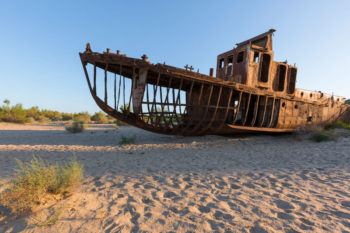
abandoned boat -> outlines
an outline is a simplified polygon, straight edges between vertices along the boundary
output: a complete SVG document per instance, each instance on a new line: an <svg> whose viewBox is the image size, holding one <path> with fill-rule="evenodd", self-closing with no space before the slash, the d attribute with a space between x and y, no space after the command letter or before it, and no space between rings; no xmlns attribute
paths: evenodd
<svg viewBox="0 0 350 233"><path fill-rule="evenodd" d="M216 72L211 68L208 75L193 71L193 68L186 65L184 69L174 67L164 64L152 64L144 54L140 59L128 57L118 51L114 53L108 49L102 53L93 52L88 43L85 51L80 56L89 89L96 103L104 112L117 119L131 125L154 132L168 134L196 135L213 134L231 134L243 132L269 132L277 133L290 132L301 126L308 124L322 124L336 120L345 112L350 110L343 97L326 94L322 92L301 90L296 88L297 67L283 62L274 61L274 52L272 46L272 37L275 30L271 30L240 43L234 49L218 55Z"/></svg>

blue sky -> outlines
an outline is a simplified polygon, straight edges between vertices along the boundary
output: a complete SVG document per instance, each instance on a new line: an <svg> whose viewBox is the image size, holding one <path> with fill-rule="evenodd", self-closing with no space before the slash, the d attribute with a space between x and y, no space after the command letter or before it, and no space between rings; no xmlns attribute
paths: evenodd
<svg viewBox="0 0 350 233"><path fill-rule="evenodd" d="M87 111L99 111L89 93L79 58L77 53L84 50L86 42L90 42L93 50L101 51L108 47L114 50L118 49L130 56L139 57L143 54L147 54L152 62L165 62L171 65L182 67L186 64L190 64L204 73L208 73L210 67L215 67L217 54L230 49L237 43L271 28L277 29L274 39L275 60L286 60L290 63L296 63L299 69L297 86L305 89L318 90L350 97L350 0L329 1L323 0L269 1L244 1L182 0L172 1L168 0L120 1L43 1L11 1L0 1L0 101L7 98L13 103L23 103L25 107L36 106L70 112Z"/></svg>

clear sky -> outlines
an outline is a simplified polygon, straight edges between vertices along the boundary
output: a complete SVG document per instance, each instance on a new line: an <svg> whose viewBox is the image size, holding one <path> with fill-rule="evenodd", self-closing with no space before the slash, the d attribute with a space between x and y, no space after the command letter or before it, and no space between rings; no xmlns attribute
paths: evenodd
<svg viewBox="0 0 350 233"><path fill-rule="evenodd" d="M44 0L40 1L27 1L5 0L0 2L0 101L7 98L13 103L23 103L25 107L36 106L70 112L87 111L99 111L89 93L78 54L84 50L86 42L90 42L93 50L102 52L105 48L118 49L130 56L139 57L143 54L147 54L153 63L162 62L181 67L188 63L204 73L208 73L210 67L215 67L217 54L230 49L237 43L271 28L277 29L274 38L275 59L298 65L298 87L313 90L318 90L350 97L350 0L329 1L323 0L301 0L291 1L269 0L265 1L201 0L167 0L89 1L85 0L63 1Z"/></svg>

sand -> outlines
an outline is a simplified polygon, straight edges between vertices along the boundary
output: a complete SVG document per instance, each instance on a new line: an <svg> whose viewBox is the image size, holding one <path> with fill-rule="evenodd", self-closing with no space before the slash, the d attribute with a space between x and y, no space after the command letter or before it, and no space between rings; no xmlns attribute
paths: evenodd
<svg viewBox="0 0 350 233"><path fill-rule="evenodd" d="M346 133L335 141L316 143L295 135L271 136L247 136L223 137L219 136L187 137L159 135L131 127L122 127L117 129L107 126L94 127L80 134L69 134L60 126L25 126L6 124L0 124L0 183L0 191L10 179L16 159L28 161L35 155L51 162L66 162L74 156L85 165L85 178L82 187L71 196L30 216L23 216L16 219L10 218L4 213L0 214L0 232L350 232L350 134ZM46 219L57 209L61 213L56 224L48 227L40 227L37 223ZM135 144L120 146L119 142L122 136L135 136Z"/></svg>

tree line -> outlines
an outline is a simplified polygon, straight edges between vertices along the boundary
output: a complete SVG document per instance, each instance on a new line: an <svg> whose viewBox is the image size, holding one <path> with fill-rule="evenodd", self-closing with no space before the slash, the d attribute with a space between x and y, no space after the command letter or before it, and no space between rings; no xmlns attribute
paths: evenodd
<svg viewBox="0 0 350 233"><path fill-rule="evenodd" d="M71 113L61 112L53 110L45 109L40 109L36 106L25 109L22 104L11 105L10 101L6 99L3 102L0 108L0 122L25 123L43 123L63 121L77 121L87 123L117 123L115 119L109 116L102 112L97 112L91 115L87 112Z"/></svg>

